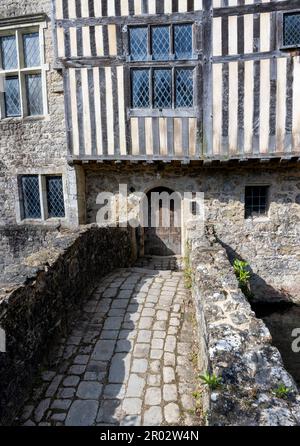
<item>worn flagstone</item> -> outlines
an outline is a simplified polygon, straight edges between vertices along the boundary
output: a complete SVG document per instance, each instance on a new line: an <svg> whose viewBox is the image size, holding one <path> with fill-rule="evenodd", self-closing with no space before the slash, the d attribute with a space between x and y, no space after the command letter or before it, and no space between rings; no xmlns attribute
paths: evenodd
<svg viewBox="0 0 300 446"><path fill-rule="evenodd" d="M69 336L61 340L51 353L49 367L41 372L36 385L17 422L23 425L81 426L106 425L139 426L200 424L200 419L193 413L196 403L192 395L197 387L196 372L190 359L194 342L193 313L189 293L184 286L183 273L169 269L174 267L174 260L162 259L142 259L136 268L117 270L101 281L91 297L85 305Z"/></svg>

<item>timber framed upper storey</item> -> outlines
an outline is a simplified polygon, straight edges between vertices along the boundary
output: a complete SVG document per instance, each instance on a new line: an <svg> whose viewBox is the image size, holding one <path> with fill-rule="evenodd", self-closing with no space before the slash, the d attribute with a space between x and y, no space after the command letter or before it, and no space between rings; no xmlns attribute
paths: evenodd
<svg viewBox="0 0 300 446"><path fill-rule="evenodd" d="M292 36L296 43L286 45L285 14L300 14L300 0L254 2L250 0L52 0L57 67L63 69L69 157L74 160L180 160L184 162L195 160L269 158L277 157L291 158L300 156L300 65L298 29ZM190 24L192 28L193 53L175 58L173 26ZM151 29L158 26L170 26L170 57L152 57ZM143 60L134 60L130 54L130 30L135 27L148 28L147 55ZM138 83L138 107L133 107L132 79L134 69L143 84ZM170 95L169 100L155 102L154 96L160 89L155 90L156 74L162 84L162 94ZM184 94L184 101L177 101L178 94ZM138 73L138 70L149 70L148 74ZM299 20L288 20L296 26ZM149 75L149 90L147 85Z"/></svg>

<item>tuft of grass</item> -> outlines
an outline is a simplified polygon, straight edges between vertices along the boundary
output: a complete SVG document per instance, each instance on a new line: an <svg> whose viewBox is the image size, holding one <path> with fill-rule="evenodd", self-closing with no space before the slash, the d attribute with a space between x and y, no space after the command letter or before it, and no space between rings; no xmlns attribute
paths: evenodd
<svg viewBox="0 0 300 446"><path fill-rule="evenodd" d="M205 373L205 374L200 376L201 381L202 379L203 384L208 386L210 389L211 390L215 390L221 387L222 385L222 378L214 374Z"/></svg>
<svg viewBox="0 0 300 446"><path fill-rule="evenodd" d="M187 242L186 249L186 254L184 258L183 265L184 263L184 279L185 287L190 290L192 288L193 280L193 271L190 264L190 247L188 243Z"/></svg>
<svg viewBox="0 0 300 446"><path fill-rule="evenodd" d="M292 391L292 389L287 387L282 383L273 391L273 392L277 398L284 399L288 398Z"/></svg>

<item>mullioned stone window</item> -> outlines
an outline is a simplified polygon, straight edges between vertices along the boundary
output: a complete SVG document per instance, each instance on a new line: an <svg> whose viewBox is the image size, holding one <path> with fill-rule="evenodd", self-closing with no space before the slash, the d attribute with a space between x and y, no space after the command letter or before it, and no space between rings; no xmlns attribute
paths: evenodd
<svg viewBox="0 0 300 446"><path fill-rule="evenodd" d="M19 177L19 187L21 211L21 220L37 220L60 219L65 218L65 211L64 194L62 176L58 175L23 175Z"/></svg>
<svg viewBox="0 0 300 446"><path fill-rule="evenodd" d="M0 100L0 119L11 118L38 117L48 115L47 104L46 73L47 69L44 58L44 33L45 23L14 23L13 18L5 21L0 20Z"/></svg>

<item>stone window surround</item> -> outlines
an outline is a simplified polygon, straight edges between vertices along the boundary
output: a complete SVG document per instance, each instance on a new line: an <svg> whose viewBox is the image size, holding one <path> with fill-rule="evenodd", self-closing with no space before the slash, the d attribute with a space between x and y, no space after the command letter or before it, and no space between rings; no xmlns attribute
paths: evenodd
<svg viewBox="0 0 300 446"><path fill-rule="evenodd" d="M8 73L16 73L20 79L21 73L41 73L42 81L43 111L44 109L43 115L37 116L27 116L25 112L26 108L25 106L26 96L25 86L21 85L20 92L21 111L22 115L19 117L5 117L4 100L4 94L0 92L0 122L9 121L32 120L49 119L48 103L47 96L47 88L46 75L50 65L45 62L45 54L44 31L47 27L47 23L43 15L38 16L26 16L24 17L0 20L0 35L10 35L15 33L17 38L17 42L18 60L20 60L20 49L22 52L22 45L18 45L19 36L26 32L39 32L40 46L40 54L41 62L40 67L35 67L38 69L34 70L30 68L20 68L19 65L17 69L11 70L0 70L0 77Z"/></svg>
<svg viewBox="0 0 300 446"><path fill-rule="evenodd" d="M50 168L48 169L29 169L25 171L21 170L17 172L16 191L15 190L16 202L16 218L17 224L22 224L39 225L43 224L48 225L56 225L60 223L66 224L68 221L68 214L67 185L67 175L64 168ZM19 178L26 175L37 175L39 178L39 182L40 198L42 218L40 219L22 219L22 192L20 188ZM46 178L48 176L61 176L62 178L64 195L65 217L53 218L47 218L47 201Z"/></svg>
<svg viewBox="0 0 300 446"><path fill-rule="evenodd" d="M270 208L272 192L272 187L270 183L264 182L248 182L250 183L246 183L243 192L243 197L242 201L244 205L244 214L245 214L245 204L246 206L245 197L246 187L264 187L268 188L267 199L267 210L265 215L256 215L246 218L244 215L244 219L246 223L252 222L253 223L262 223L270 221Z"/></svg>

